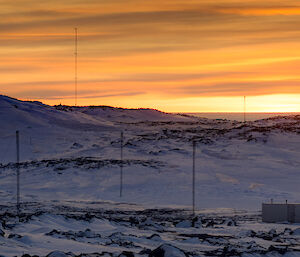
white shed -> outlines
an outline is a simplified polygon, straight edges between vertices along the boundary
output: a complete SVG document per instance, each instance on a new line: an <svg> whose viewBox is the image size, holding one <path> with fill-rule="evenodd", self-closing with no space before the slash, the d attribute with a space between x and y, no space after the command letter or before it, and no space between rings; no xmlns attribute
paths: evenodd
<svg viewBox="0 0 300 257"><path fill-rule="evenodd" d="M262 206L262 221L265 222L285 222L296 223L300 223L300 204L292 203L263 203Z"/></svg>

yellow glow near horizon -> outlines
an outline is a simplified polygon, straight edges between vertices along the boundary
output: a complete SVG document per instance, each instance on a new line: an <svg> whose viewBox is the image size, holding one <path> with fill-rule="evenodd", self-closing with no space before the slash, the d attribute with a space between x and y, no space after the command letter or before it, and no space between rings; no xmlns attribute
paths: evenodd
<svg viewBox="0 0 300 257"><path fill-rule="evenodd" d="M118 104L110 104L115 102L114 97L108 97L96 99L80 99L81 104L82 106L91 105L97 105L100 101L102 105L111 105L115 107L132 108L148 108L157 109L166 112L181 112L185 113L200 112L244 112L244 97L208 97L165 99L160 99L154 95L150 95L142 98L135 96L128 96L130 101L120 101L118 98ZM282 113L285 112L300 112L300 94L294 95L272 95L254 96L246 97L246 112ZM48 104L53 105L59 103L67 105L73 105L73 99L55 99L57 100L43 101Z"/></svg>

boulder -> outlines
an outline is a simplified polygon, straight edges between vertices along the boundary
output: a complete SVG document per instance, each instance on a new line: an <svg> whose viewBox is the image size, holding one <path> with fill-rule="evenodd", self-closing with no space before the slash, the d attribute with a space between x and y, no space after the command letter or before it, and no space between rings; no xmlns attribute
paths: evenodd
<svg viewBox="0 0 300 257"><path fill-rule="evenodd" d="M149 255L149 257L188 257L188 256L185 252L178 248L174 246L168 244L164 244L153 250Z"/></svg>

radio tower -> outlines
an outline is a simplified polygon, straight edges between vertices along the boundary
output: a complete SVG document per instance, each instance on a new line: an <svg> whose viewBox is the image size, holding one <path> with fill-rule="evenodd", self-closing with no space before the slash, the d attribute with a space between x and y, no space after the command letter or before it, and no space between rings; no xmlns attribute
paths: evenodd
<svg viewBox="0 0 300 257"><path fill-rule="evenodd" d="M78 41L78 30L79 29L75 28L75 53L74 51L75 59L75 106L77 106L77 61L78 51L77 47Z"/></svg>

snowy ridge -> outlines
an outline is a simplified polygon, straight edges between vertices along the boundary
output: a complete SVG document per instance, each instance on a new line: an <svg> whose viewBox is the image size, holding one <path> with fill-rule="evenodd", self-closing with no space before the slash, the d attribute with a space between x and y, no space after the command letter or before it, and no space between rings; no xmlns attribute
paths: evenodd
<svg viewBox="0 0 300 257"><path fill-rule="evenodd" d="M38 102L24 102L1 95L0 100L1 139L0 160L4 171L10 170L6 164L15 160L14 139L14 130L20 130L21 146L21 161L25 170L30 168L32 173L45 159L53 162L53 168L42 167L46 172L39 172L40 180L48 180L48 174L58 170L63 174L68 171L64 176L74 169L85 170L87 161L75 161L81 158L83 160L94 159L94 164L88 169L103 167L96 175L111 177L111 183L117 184L117 175L114 170L119 167L120 130L124 131L125 138L124 145L124 152L129 170L136 179L141 176L141 181L130 182L132 187L147 189L151 192L158 181L150 173L145 177L144 173L147 169L160 173L159 183L158 187L162 187L170 178L170 172L174 173L174 185L179 181L187 185L181 189L188 192L190 177L183 174L189 174L191 162L191 141L195 140L197 144L197 159L199 170L199 179L204 196L220 183L222 190L227 188L220 198L221 202L224 196L236 197L235 190L244 192L239 197L260 196L262 200L279 197L281 201L287 198L296 201L299 194L293 195L293 188L299 180L296 169L298 162L300 122L300 116L279 117L256 121L245 124L239 122L202 119L184 115L167 114L156 110L142 109L136 110L98 106L88 107L71 107L63 106L51 107ZM172 188L175 202L171 202L169 196L161 198L160 194L153 198L152 204L164 204L169 201L173 204L183 204L186 200L185 194L177 188ZM286 183L280 184L279 190L274 183L271 188L266 187L268 177L275 179L283 179L287 181L291 178L289 187ZM154 160L161 164L155 167L145 165L145 171L138 166L143 163L150 163ZM145 183L142 178L150 177L146 186L138 183ZM109 188L108 194L117 195L113 192L117 189ZM288 176L282 177L282 169L286 171ZM220 189L212 195L219 195ZM64 192L68 198L70 193ZM111 200L118 200L114 196ZM220 207L233 207L225 205ZM255 206L260 206L258 201ZM215 200L217 207L219 202ZM88 181L87 187L91 186Z"/></svg>
<svg viewBox="0 0 300 257"><path fill-rule="evenodd" d="M61 106L61 105L52 107L38 102L22 101L5 96L0 95L0 116L2 123L1 129L6 128L7 130L12 129L19 129L30 126L40 127L53 126L58 126L67 127L75 129L104 129L104 126L111 130L115 122L121 122L156 121L194 121L198 119L191 116L186 116L164 113L157 110L149 109L131 109L117 108L106 106L95 106L81 107Z"/></svg>
<svg viewBox="0 0 300 257"><path fill-rule="evenodd" d="M0 170L4 187L0 196L6 202L14 201L15 193L11 188L13 181L10 175L15 169L15 130L20 130L21 160L22 174L35 174L35 176L23 176L28 186L24 188L22 198L28 200L45 199L61 197L65 199L89 200L96 199L119 201L118 192L120 157L120 131L124 131L124 151L125 193L123 201L153 205L190 206L190 201L192 140L197 142L196 156L197 176L197 208L210 208L221 207L259 209L261 202L274 198L280 201L298 201L299 197L298 185L300 181L298 167L300 120L300 116L279 117L244 123L234 121L201 119L190 116L169 114L149 109L127 109L99 106L84 107L50 106L37 102L25 102L1 95L0 100L0 164Z"/></svg>
<svg viewBox="0 0 300 257"><path fill-rule="evenodd" d="M27 127L45 128L55 126L60 126L71 127L76 128L76 126L81 127L85 124L89 124L89 126L104 126L104 127L112 125L111 123L107 122L102 122L98 120L93 119L89 116L82 113L70 113L64 112L57 110L53 107L43 104L39 102L32 102L22 101L11 98L4 96L0 96L0 115L2 122L1 129L23 129Z"/></svg>
<svg viewBox="0 0 300 257"><path fill-rule="evenodd" d="M97 119L102 119L109 120L117 122L127 122L150 121L171 121L175 122L194 121L199 120L195 117L187 115L171 114L162 112L158 110L152 109L131 109L119 108L107 106L97 106L77 107L73 107L67 106L59 105L54 107L58 110L61 110L69 112L74 112L83 113L91 116Z"/></svg>

